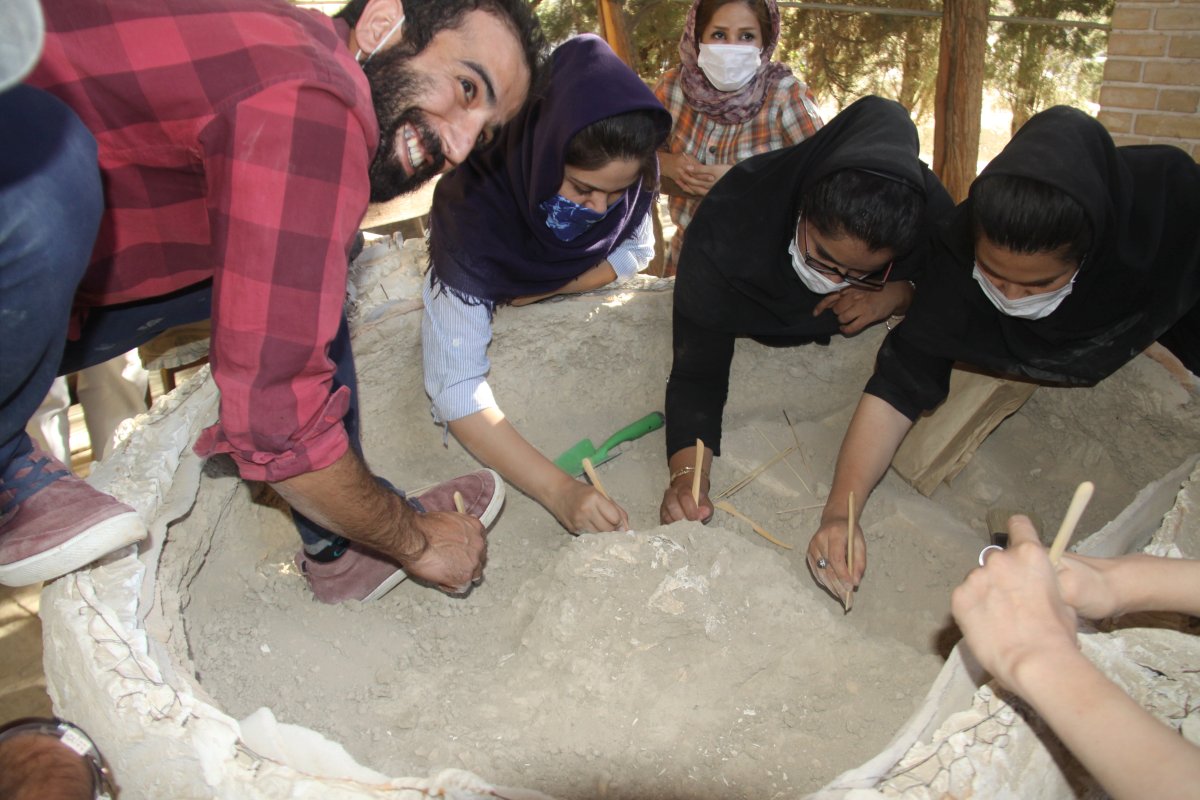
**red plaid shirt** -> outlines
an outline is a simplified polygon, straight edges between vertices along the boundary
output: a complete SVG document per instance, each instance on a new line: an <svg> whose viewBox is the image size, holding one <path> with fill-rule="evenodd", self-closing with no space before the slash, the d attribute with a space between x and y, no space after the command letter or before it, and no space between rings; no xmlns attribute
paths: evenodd
<svg viewBox="0 0 1200 800"><path fill-rule="evenodd" d="M340 421L349 403L346 389L330 394L334 366L326 354L341 319L347 274L347 255L370 196L367 169L379 137L367 80L347 47L348 27L317 12L297 9L283 0L54 0L43 4L48 31L42 61L27 81L59 97L74 109L98 140L106 209L90 265L76 295L76 311L160 295L213 279L211 364L221 394L220 421L204 432L196 449L201 455L229 452L247 479L276 481L328 466L345 452L349 441Z"/></svg>
<svg viewBox="0 0 1200 800"><path fill-rule="evenodd" d="M791 76L785 76L765 100L758 114L742 123L719 123L689 105L683 92L680 68L676 67L665 73L653 91L671 114L675 124L668 145L669 152L687 152L703 164L734 164L755 155L793 145L813 135L823 124L814 100L807 86ZM702 199L674 195L669 197L668 208L677 229L672 239L667 265L668 273L674 275L685 232Z"/></svg>

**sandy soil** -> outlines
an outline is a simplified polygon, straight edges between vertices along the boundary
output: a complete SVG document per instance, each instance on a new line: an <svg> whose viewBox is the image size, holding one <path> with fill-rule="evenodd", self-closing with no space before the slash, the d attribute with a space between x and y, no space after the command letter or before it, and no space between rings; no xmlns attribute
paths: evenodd
<svg viewBox="0 0 1200 800"><path fill-rule="evenodd" d="M210 461L193 513L172 528L164 558L190 562L186 615L188 654L202 688L235 717L269 705L281 721L303 724L341 742L363 763L392 775L424 775L444 767L465 767L495 783L531 787L562 798L798 797L877 753L920 702L957 635L948 619L948 597L984 545L987 508L1020 505L1056 527L1078 481L1091 478L1099 490L1079 529L1090 533L1119 512L1140 488L1200 448L1197 406L1158 364L1142 356L1094 390L1042 389L991 436L956 481L926 499L889 473L864 514L871 564L849 615L811 580L803 560L843 433L884 331L874 330L831 346L775 349L740 341L726 414L724 456L714 464L714 487L728 486L793 442L782 411L795 422L803 452L767 472L731 499L735 506L796 550L779 549L723 513L713 525L657 526L657 508L666 476L662 431L631 444L600 472L608 491L629 510L636 533L571 537L541 508L513 490L490 536L488 578L469 597L457 600L407 582L376 603L328 607L314 602L290 560L299 542L273 494L237 480L228 462ZM646 289L501 310L496 319L492 384L501 405L524 434L552 457L585 436L597 440L660 406L670 358L670 292ZM415 488L476 468L473 458L431 422L421 380L418 313L397 313L362 327L356 340L369 462L399 486Z"/></svg>

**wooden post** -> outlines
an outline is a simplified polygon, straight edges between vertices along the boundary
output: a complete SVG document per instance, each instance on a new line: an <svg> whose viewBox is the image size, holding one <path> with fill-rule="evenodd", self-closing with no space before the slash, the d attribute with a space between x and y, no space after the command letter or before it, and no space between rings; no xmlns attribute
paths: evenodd
<svg viewBox="0 0 1200 800"><path fill-rule="evenodd" d="M620 58L629 66L636 71L637 67L634 58L630 39L624 21L623 11L621 3L616 0L597 0L598 16L600 24L600 34L610 46L616 55Z"/></svg>
<svg viewBox="0 0 1200 800"><path fill-rule="evenodd" d="M966 198L971 181L975 178L980 134L985 53L989 0L944 0L935 107L934 157L933 169L957 203Z"/></svg>

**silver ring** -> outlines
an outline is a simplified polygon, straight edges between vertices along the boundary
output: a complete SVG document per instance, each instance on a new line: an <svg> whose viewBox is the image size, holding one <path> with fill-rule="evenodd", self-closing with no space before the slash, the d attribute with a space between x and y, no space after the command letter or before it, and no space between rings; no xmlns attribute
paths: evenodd
<svg viewBox="0 0 1200 800"><path fill-rule="evenodd" d="M990 551L1002 551L1005 549L999 545L991 544L982 549L979 554L978 561L980 567L985 566L985 562L987 555Z"/></svg>
<svg viewBox="0 0 1200 800"><path fill-rule="evenodd" d="M824 569L828 567L828 562L823 558L819 558L816 562L818 569Z"/></svg>

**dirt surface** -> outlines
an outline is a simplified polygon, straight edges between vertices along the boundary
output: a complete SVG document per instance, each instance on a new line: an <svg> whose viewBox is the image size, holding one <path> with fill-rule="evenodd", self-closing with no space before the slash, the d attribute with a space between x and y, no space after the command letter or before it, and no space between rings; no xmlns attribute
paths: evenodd
<svg viewBox="0 0 1200 800"><path fill-rule="evenodd" d="M714 464L713 487L729 486L794 441L782 412L794 422L802 449L730 498L734 505L795 550L782 550L723 513L710 525L657 526L657 509L666 478L662 431L649 434L599 470L608 491L628 510L636 533L569 536L546 511L514 490L491 532L486 582L461 600L407 582L375 603L324 606L313 601L291 561L299 540L273 494L237 480L228 461L210 461L193 513L173 527L164 557L192 563L186 588L188 654L201 687L236 718L268 705L281 721L306 725L342 743L362 763L392 775L425 775L444 767L464 767L496 783L535 788L561 798L797 797L878 753L920 702L957 635L948 621L949 596L983 546L988 507L1021 505L1056 527L1078 481L1095 480L1098 493L1079 527L1081 537L1117 514L1139 490L1200 448L1197 403L1157 364L1142 356L1095 389L1042 389L990 437L955 482L926 499L889 472L864 513L869 570L849 615L810 578L802 557L817 520L841 438L884 332L878 329L828 346L775 349L742 340L735 356L722 456ZM496 398L520 431L552 457L586 436L596 441L661 405L670 358L670 292L645 290L583 297L499 312L491 351ZM478 467L470 455L432 423L422 386L418 312L386 315L361 329L356 340L368 459L377 473L413 489Z"/></svg>

